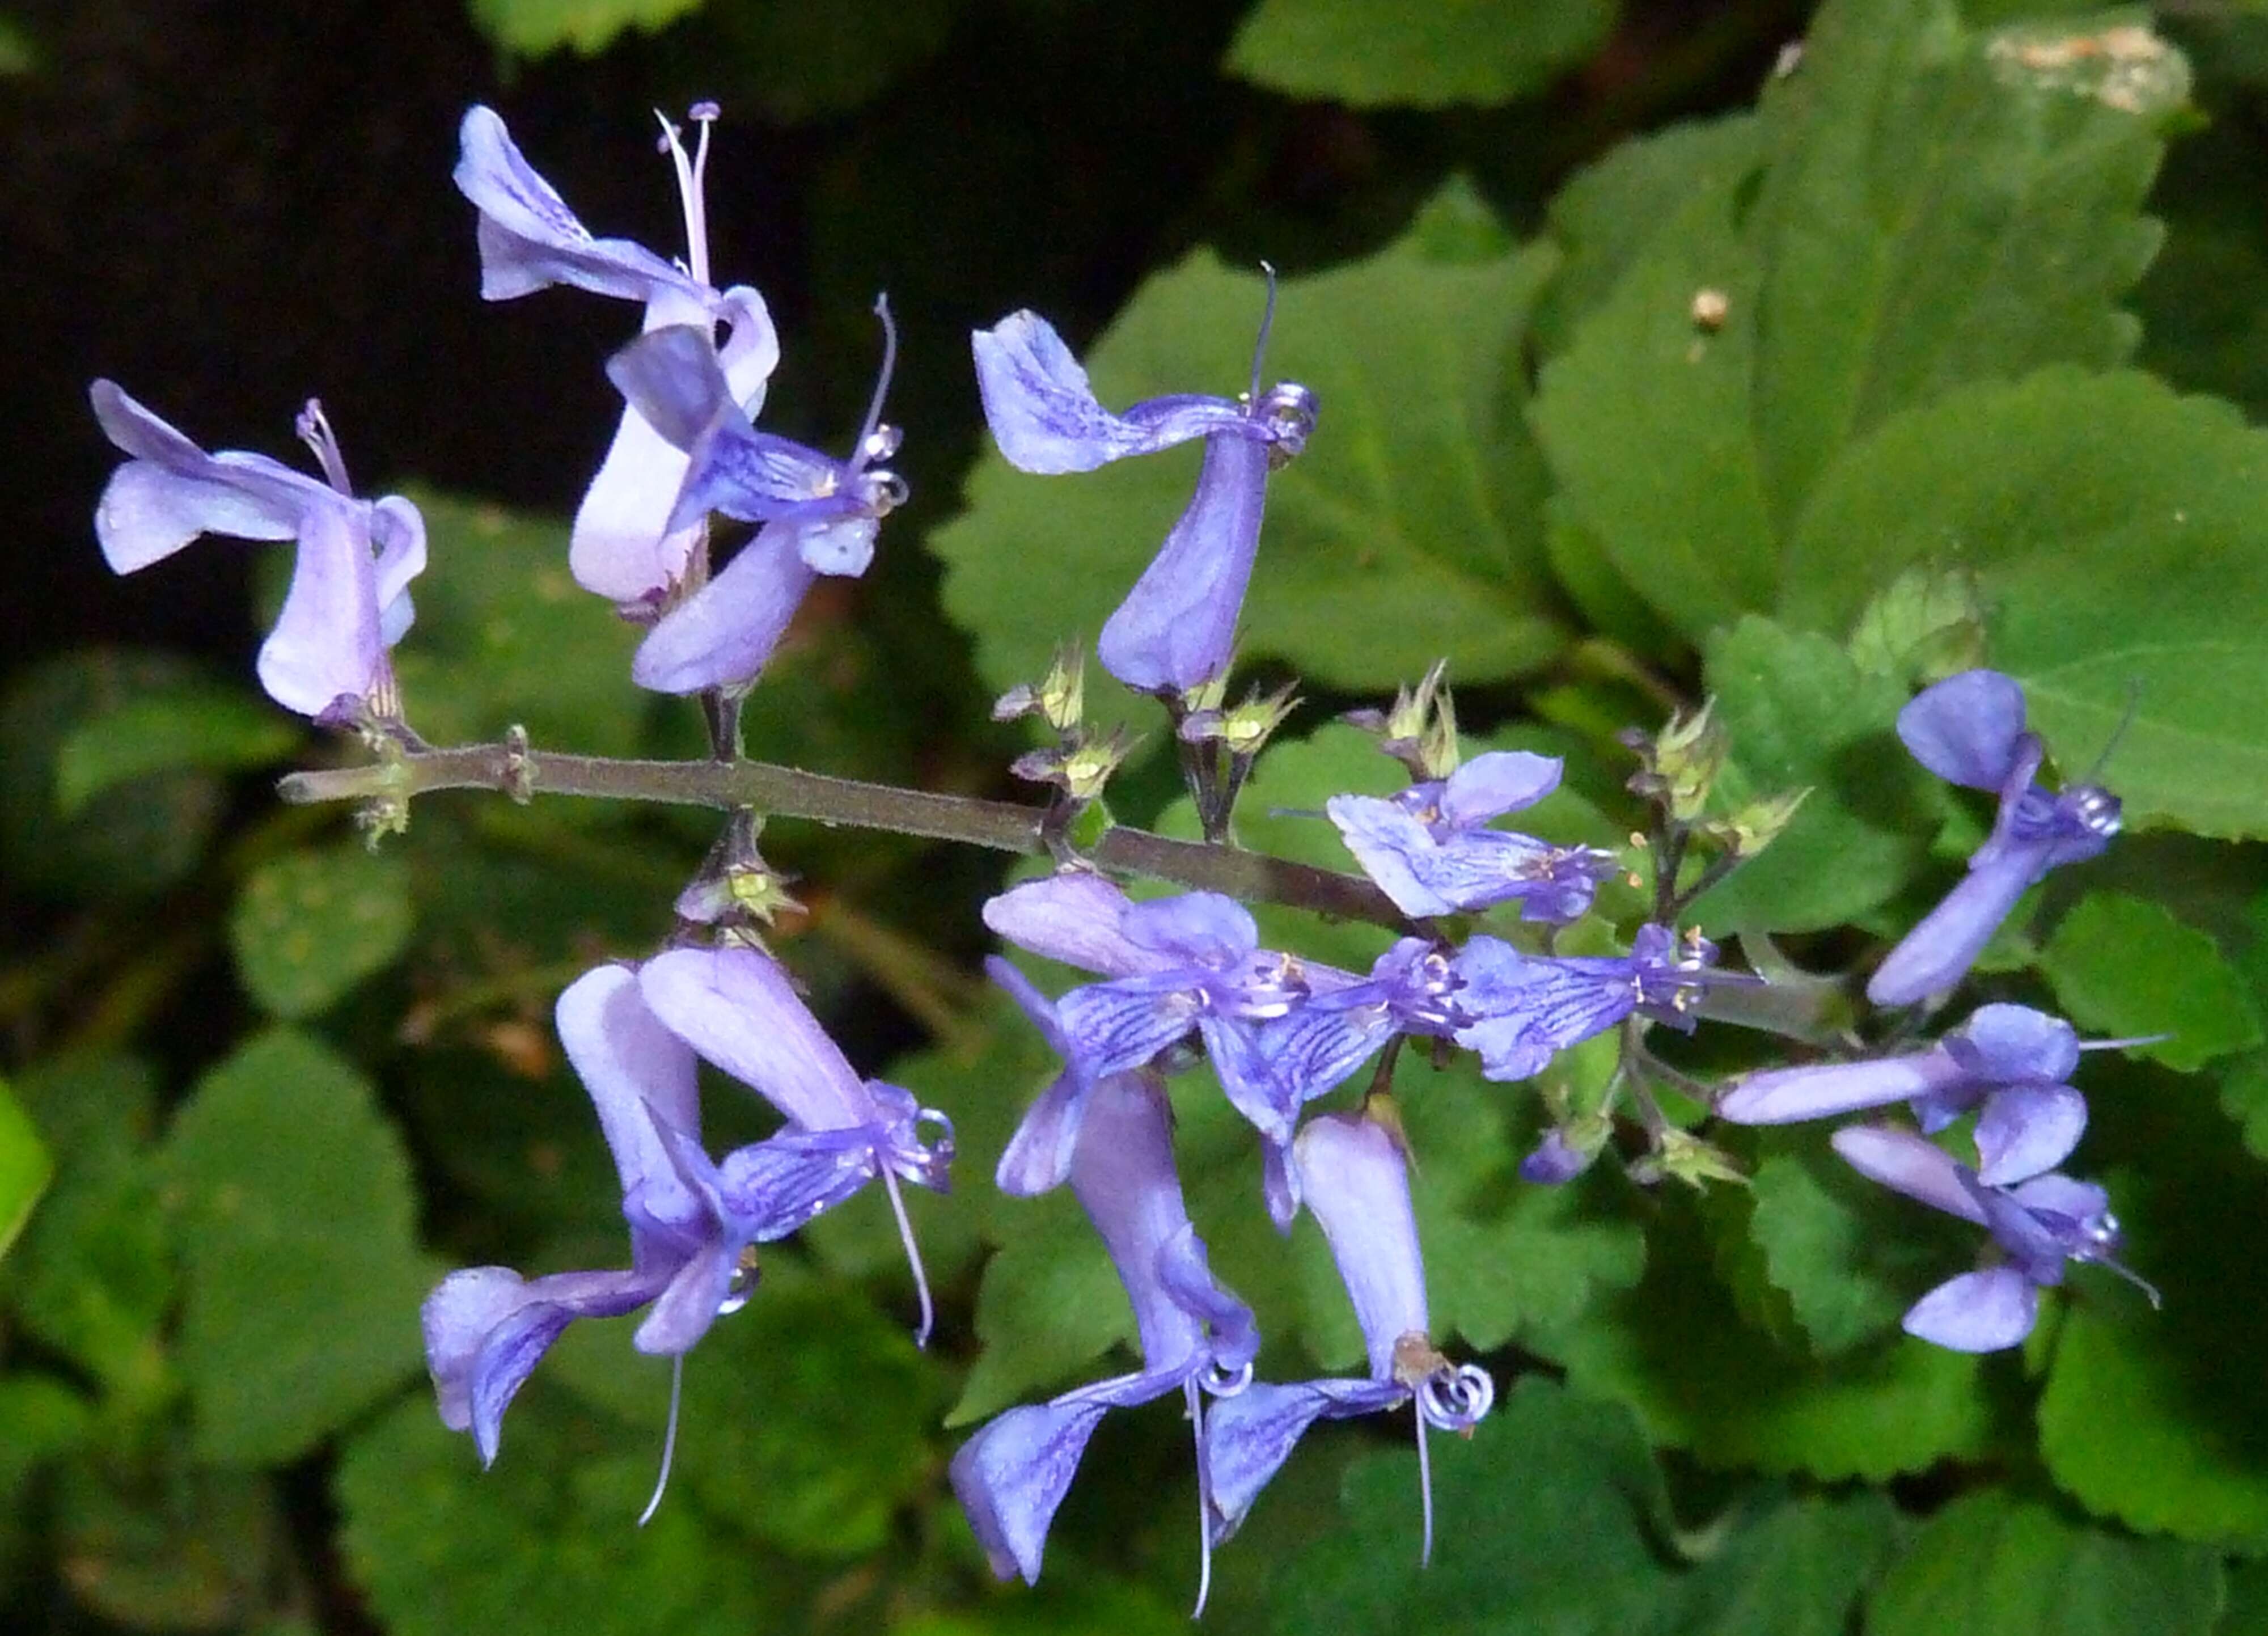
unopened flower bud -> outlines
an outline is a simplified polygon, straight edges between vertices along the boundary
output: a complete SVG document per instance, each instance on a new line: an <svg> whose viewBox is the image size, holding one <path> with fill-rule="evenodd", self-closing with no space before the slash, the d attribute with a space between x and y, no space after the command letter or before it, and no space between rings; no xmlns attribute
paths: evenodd
<svg viewBox="0 0 2268 1636"><path fill-rule="evenodd" d="M1685 1131L1671 1129L1660 1133L1653 1154L1630 1168L1632 1179L1648 1186L1666 1177L1674 1177L1698 1190L1710 1180L1745 1184L1749 1180L1730 1155L1719 1148Z"/></svg>
<svg viewBox="0 0 2268 1636"><path fill-rule="evenodd" d="M1437 661L1416 687L1403 686L1390 711L1366 710L1346 712L1341 719L1381 737L1381 749L1402 763L1418 780L1442 779L1459 766L1461 760L1452 698L1442 684L1447 660Z"/></svg>
<svg viewBox="0 0 2268 1636"><path fill-rule="evenodd" d="M1702 834L1742 861L1756 856L1785 829L1812 790L1810 785L1748 803L1727 819L1712 821L1701 826Z"/></svg>
<svg viewBox="0 0 2268 1636"><path fill-rule="evenodd" d="M1636 730L1623 735L1623 741L1636 752L1642 766L1627 782L1631 792L1660 806L1674 822L1689 823L1700 817L1711 790L1724 764L1728 748L1727 734L1713 717L1713 701L1695 712L1676 711L1656 734L1648 735Z"/></svg>
<svg viewBox="0 0 2268 1636"><path fill-rule="evenodd" d="M1176 733L1186 742L1221 741L1232 755L1247 758L1256 756L1270 737L1289 718L1296 705L1295 688L1288 685L1274 695L1263 696L1256 690L1236 708L1203 710L1185 717Z"/></svg>

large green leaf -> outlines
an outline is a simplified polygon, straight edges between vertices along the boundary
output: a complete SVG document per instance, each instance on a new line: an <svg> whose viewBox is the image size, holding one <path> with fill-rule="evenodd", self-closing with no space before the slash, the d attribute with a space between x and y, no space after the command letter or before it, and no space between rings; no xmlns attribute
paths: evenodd
<svg viewBox="0 0 2268 1636"><path fill-rule="evenodd" d="M73 729L57 751L55 802L61 816L74 818L90 800L109 788L157 773L188 768L226 771L271 764L287 753L301 736L292 721L244 691L187 678L178 685L138 695Z"/></svg>
<svg viewBox="0 0 2268 1636"><path fill-rule="evenodd" d="M2138 213L2161 157L2160 118L2185 99L2188 71L2175 49L2138 27L2124 34L2147 59L2114 82L2085 83L2106 61L2031 26L1984 35L1963 31L1954 0L1849 0L1821 8L1799 70L1777 84L1765 106L1771 165L1756 210L1768 246L1757 313L1755 424L1776 520L1787 526L1838 450L1901 407L1926 402L1961 382L2014 377L2051 361L2109 365L2133 350L2139 327L2113 303L2146 269L2161 233Z"/></svg>
<svg viewBox="0 0 2268 1636"><path fill-rule="evenodd" d="M2177 396L2146 375L2054 368L2013 384L1971 387L1893 421L1838 464L1806 512L1788 556L1784 617L1837 629L1857 612L1867 588L1918 563L1973 568L1987 616L1992 662L2024 684L2033 724L2069 766L2082 767L2110 742L2131 708L2133 719L2101 777L2124 800L2129 827L2171 825L2220 837L2268 833L2268 632L2255 614L2268 602L2268 435L2249 430L2226 404Z"/></svg>
<svg viewBox="0 0 2268 1636"><path fill-rule="evenodd" d="M119 899L150 894L174 882L195 866L221 816L225 793L222 780L210 770L187 763L146 769L129 781L112 783L72 808L69 822L57 822L64 754L148 701L200 685L195 670L164 654L132 650L85 649L55 656L15 677L0 700L0 846L4 846L11 887L68 899Z"/></svg>
<svg viewBox="0 0 2268 1636"><path fill-rule="evenodd" d="M1750 1227L1771 1285L1783 1291L1815 1353L1836 1356L1893 1333L1904 1309L1933 1284L1959 1268L1963 1253L1973 1249L1973 1234L1918 1211L1910 1203L1857 1176L1811 1132L1773 1141L1752 1175Z"/></svg>
<svg viewBox="0 0 2268 1636"><path fill-rule="evenodd" d="M526 55L540 55L566 45L583 55L596 55L627 30L657 30L698 9L703 0L469 0L473 19L500 48Z"/></svg>
<svg viewBox="0 0 2268 1636"><path fill-rule="evenodd" d="M37 1128L4 1082L0 1080L0 1256L4 1256L22 1229L53 1175L53 1160Z"/></svg>
<svg viewBox="0 0 2268 1636"><path fill-rule="evenodd" d="M2268 1212L2268 1175L2232 1142L2226 1125L2190 1081L2142 1064L2109 1062L2089 1071L2094 1113L2085 1153L2136 1155L2135 1168L2111 1173L2113 1204L2127 1234L2119 1258L2162 1292L2161 1309L2106 1271L2075 1271L2038 1415L2040 1450L2055 1481L2092 1511L2140 1529L2257 1551L2268 1548L2268 1413L2256 1388L2260 1358L2268 1352L2268 1247L2249 1225Z"/></svg>
<svg viewBox="0 0 2268 1636"><path fill-rule="evenodd" d="M2185 925L2160 904L2122 894L2102 892L2088 895L2058 925L2043 954L2043 964L2062 1008L2080 1026L2110 1035L2169 1035L2165 1040L2135 1049L2182 1071L2191 1072L2211 1060L2261 1043L2261 1021L2250 994L2210 935Z"/></svg>
<svg viewBox="0 0 2268 1636"><path fill-rule="evenodd" d="M753 1536L801 1556L821 1559L861 1556L886 1544L894 1514L934 1480L932 1434L946 1396L937 1364L915 1348L908 1323L879 1313L856 1289L798 1274L792 1263L770 1268L745 1308L720 1317L686 1362L676 1476L710 1511ZM574 1325L544 1365L552 1375L661 1441L669 1397L669 1363L633 1351L629 1323ZM523 1459L516 1421L507 1426L510 1458Z"/></svg>
<svg viewBox="0 0 2268 1636"><path fill-rule="evenodd" d="M438 1272L415 1248L416 1201L406 1153L363 1077L309 1035L280 1028L256 1037L206 1075L173 1124L164 1154L188 1269L188 1298L179 1347L196 1414L197 1450L209 1459L261 1463L294 1457L372 1404L419 1366L418 1305Z"/></svg>
<svg viewBox="0 0 2268 1636"><path fill-rule="evenodd" d="M1899 1337L1820 1364L1776 1343L1740 1316L1707 1260L1699 1227L1688 1212L1666 1212L1649 1239L1647 1272L1636 1287L1601 1303L1546 1350L1565 1363L1571 1387L1630 1404L1657 1442L1688 1448L1709 1463L1875 1480L1984 1450L1995 1436L1992 1407L1975 1360Z"/></svg>
<svg viewBox="0 0 2268 1636"><path fill-rule="evenodd" d="M1904 752L1893 730L1906 690L1892 678L1862 673L1839 645L1816 633L1790 631L1761 618L1749 615L1708 641L1706 679L1731 746L1719 803L1725 808L1807 788L1810 792L1785 829L1759 857L1743 865L1697 905L1696 913L1710 928L1747 932L1809 931L1841 925L1888 901L1923 867L1941 805L1936 783Z"/></svg>
<svg viewBox="0 0 2268 1636"><path fill-rule="evenodd" d="M1418 1465L1409 1453L1368 1455L1349 1469L1341 1499L1345 1521L1336 1533L1316 1541L1283 1581L1275 1629L1286 1634L1328 1630L1351 1636L1399 1631L1612 1632L1630 1630L1653 1610L1674 1581L1651 1544L1668 1511L1660 1478L1639 1431L1626 1412L1577 1397L1541 1377L1514 1383L1467 1445L1442 1441L1433 1463L1434 1504L1440 1522L1431 1567L1419 1565Z"/></svg>
<svg viewBox="0 0 2268 1636"><path fill-rule="evenodd" d="M147 1139L154 1119L154 1075L132 1058L98 1055L51 1061L27 1070L16 1088L55 1154L55 1179L4 1266L12 1304L26 1332L86 1370L122 1407L146 1411L173 1389L162 1334L177 1291L173 1251Z"/></svg>
<svg viewBox="0 0 2268 1636"><path fill-rule="evenodd" d="M1529 302L1550 261L1537 250L1481 262L1435 261L1408 241L1360 262L1284 284L1267 364L1270 378L1301 380L1321 396L1321 420L1304 455L1270 480L1269 519L1244 615L1243 651L1283 658L1312 679L1345 687L1387 688L1445 655L1469 682L1525 673L1548 660L1564 643L1544 566L1541 467L1520 423L1517 379L1507 372ZM932 536L947 567L946 606L977 637L979 669L1000 688L1041 674L1057 642L1095 633L1144 568L1192 491L1197 453L1187 449L1062 478L1025 475L988 452L969 478L967 513ZM1248 375L1248 336L1264 298L1262 280L1201 253L1146 283L1086 359L1101 401L1113 408L1165 392L1237 391ZM1123 714L1115 689L1090 689L1090 710Z"/></svg>
<svg viewBox="0 0 2268 1636"><path fill-rule="evenodd" d="M593 1636L736 1636L779 1626L788 1595L776 1563L760 1559L705 1517L686 1492L671 1492L645 1528L633 1525L653 1485L659 1442L647 1428L630 1429L549 1389L540 1374L513 1405L506 1448L493 1470L482 1472L466 1437L443 1428L429 1399L409 1400L351 1441L335 1477L348 1568L387 1628L399 1636L551 1636L568 1629Z"/></svg>
<svg viewBox="0 0 2268 1636"><path fill-rule="evenodd" d="M230 938L239 977L254 999L276 1016L296 1019L320 1013L360 981L394 962L407 945L414 925L408 867L401 859L349 844L283 857L261 866L244 882L230 920Z"/></svg>
<svg viewBox="0 0 2268 1636"><path fill-rule="evenodd" d="M1446 0L1415 10L1389 0L1263 0L1247 17L1228 54L1229 70L1270 89L1303 99L1331 99L1359 107L1403 106L1432 108L1460 103L1498 104L1535 90L1597 48L1615 22L1618 0Z"/></svg>
<svg viewBox="0 0 2268 1636"><path fill-rule="evenodd" d="M2213 1628L2222 1594L2220 1562L2211 1551L2170 1540L2139 1540L2072 1521L2047 1506L1988 1489L1963 1496L1930 1519L1867 1599L1866 1627L1870 1636L2006 1636L2014 1632L2053 1631L2059 1636L2204 1636Z"/></svg>
<svg viewBox="0 0 2268 1636"><path fill-rule="evenodd" d="M2187 74L2176 53L2142 29L2119 37L2142 63L2129 77L2098 85L2040 69L2060 48L2031 33L1965 30L1951 0L1843 0L1821 10L1800 67L1775 85L1762 111L1762 180L1734 137L1661 156L1691 182L1544 375L1534 416L1578 526L1667 620L1695 637L1739 612L1770 608L1808 500L1845 448L1892 416L1966 382L2005 379L2055 360L2101 366L2125 356L2137 332L2112 301L2141 274L2157 236L2138 210L2160 152L2159 118L2183 97ZM1852 613L1886 580L1865 549L1817 559ZM1659 209L1660 194L1638 170L1630 186L1600 189L1602 202ZM1841 553L1852 536L1832 535L1821 548Z"/></svg>

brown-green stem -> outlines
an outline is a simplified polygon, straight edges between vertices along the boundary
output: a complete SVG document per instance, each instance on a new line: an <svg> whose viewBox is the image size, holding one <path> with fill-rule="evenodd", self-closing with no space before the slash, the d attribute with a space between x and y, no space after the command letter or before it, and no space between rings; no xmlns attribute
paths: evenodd
<svg viewBox="0 0 2268 1636"><path fill-rule="evenodd" d="M357 766L295 772L279 781L279 793L286 802L365 801L400 807L418 795L446 789L486 789L523 799L531 794L563 794L733 809L746 807L766 814L953 841L1016 854L1043 855L1050 850L1044 807L868 783L757 762L632 760L534 751L516 735L512 742L392 752L378 762ZM1381 891L1362 878L1226 846L1185 842L1123 826L1108 829L1085 855L1097 866L1255 902L1277 903L1408 933L1414 929Z"/></svg>

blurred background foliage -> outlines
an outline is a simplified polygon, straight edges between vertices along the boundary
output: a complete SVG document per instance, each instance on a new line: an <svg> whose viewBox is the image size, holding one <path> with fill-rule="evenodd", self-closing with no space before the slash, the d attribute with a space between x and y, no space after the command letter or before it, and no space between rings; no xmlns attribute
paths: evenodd
<svg viewBox="0 0 2268 1636"><path fill-rule="evenodd" d="M1092 359L1104 400L1240 385L1266 258L1284 269L1271 366L1322 394L1322 431L1277 483L1248 656L1263 677L1298 674L1314 696L1247 798L1246 844L1344 866L1312 812L1330 792L1391 787L1394 770L1329 715L1447 654L1467 721L1486 741L1567 758L1568 788L1534 815L1552 838L1617 845L1634 821L1612 734L1711 692L1734 734L1734 792L1815 785L1778 848L1699 907L1808 967L1836 970L1941 893L1990 814L1910 768L1888 736L1914 682L1987 659L2027 682L2036 721L2076 767L2135 716L2107 776L2140 832L2032 900L1987 955L1999 991L2113 1035L2173 1031L2150 1052L2088 1064L2096 1129L2083 1157L2106 1175L2167 1309L2086 1276L2020 1357L1955 1357L1896 1332L1902 1308L1967 1252L1823 1160L1817 1135L1739 1137L1754 1184L1695 1195L1597 1174L1563 1190L1517 1188L1511 1169L1544 1116L1468 1069L1403 1065L1438 1330L1486 1355L1506 1391L1465 1447L1438 1449L1439 1559L1417 1571L1413 1456L1366 1427L1318 1431L1220 1559L1216 1628L1713 1632L2268 1631L2268 14L2244 3L2104 11L2047 0L470 0L469 7L15 0L0 23L11 550L0 675L0 1618L12 1630L609 1635L883 1628L920 1633L1182 1629L1197 1508L1184 1430L1167 1409L1110 1417L1053 1534L1038 1591L995 1588L942 1480L967 1423L1101 1369L1132 1326L1106 1260L1065 1198L1012 1201L988 1175L1046 1050L976 975L998 860L887 837L777 825L808 910L782 950L854 1058L959 1122L961 1190L914 1202L946 1321L929 1353L912 1347L909 1291L876 1200L771 1257L762 1293L690 1360L676 1486L651 1525L666 1372L590 1323L534 1378L493 1472L438 1423L422 1377L416 1303L446 1266L605 1264L622 1252L617 1194L585 1098L564 1070L549 1007L599 959L651 948L715 829L709 815L442 797L375 855L338 814L278 807L269 780L349 753L271 710L247 682L281 554L208 545L125 582L103 570L88 517L111 459L84 409L85 383L111 374L209 446L282 451L298 403L320 392L359 475L412 487L433 534L418 623L400 652L412 720L438 741L526 725L539 748L697 754L688 709L628 682L632 636L566 578L560 521L614 419L600 365L627 314L573 294L484 307L469 213L447 185L457 118L497 103L536 163L599 232L679 240L648 107L726 108L711 173L718 270L765 292L785 348L766 424L825 447L858 423L875 356L873 292L887 287L907 336L894 414L915 505L891 520L875 571L815 598L749 709L750 752L931 788L1010 793L1017 740L984 723L990 694L1094 629L1186 492L1191 463L1167 458L1052 483L984 453L964 335L1020 305L1046 312ZM1263 1227L1248 1136L1200 1075L1176 1087L1180 1146L1198 1225L1270 1337L1268 1372L1346 1368L1360 1345L1318 1234ZM1167 764L1150 755L1114 792L1121 816L1194 831ZM1345 962L1375 935L1263 916L1270 938ZM1677 1060L1712 1076L1755 1060L1754 1039L1704 1034ZM1595 1050L1556 1063L1543 1087L1580 1107L1609 1067ZM718 1142L761 1130L746 1099L711 1098Z"/></svg>

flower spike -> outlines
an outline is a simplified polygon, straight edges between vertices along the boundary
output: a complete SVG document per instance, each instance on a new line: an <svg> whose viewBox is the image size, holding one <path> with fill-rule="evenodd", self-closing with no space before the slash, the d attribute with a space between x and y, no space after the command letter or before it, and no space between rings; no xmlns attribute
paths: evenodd
<svg viewBox="0 0 2268 1636"><path fill-rule="evenodd" d="M2026 728L2026 702L2020 684L2002 673L1977 668L1938 682L1910 701L1898 715L1898 733L1918 762L1950 782L1997 792L1999 803L1992 836L1970 860L1968 875L1895 947L1868 981L1867 997L1879 1006L1906 1006L1948 990L1962 977L2025 891L2058 866L2097 857L2122 826L2119 800L2093 782L2073 783L2053 793L2036 781L2046 754L2043 741Z"/></svg>
<svg viewBox="0 0 2268 1636"><path fill-rule="evenodd" d="M113 445L130 458L113 474L97 506L98 541L113 571L128 574L171 556L207 533L252 540L296 540L298 551L284 606L260 652L256 669L264 689L285 708L320 720L399 717L399 703L388 652L415 619L408 585L426 565L423 520L411 502L396 495L364 502L350 493L342 457L319 402L310 400L297 422L298 435L316 454L325 475L320 482L261 455L232 450L210 455L109 380L97 380L88 394L96 416Z"/></svg>
<svg viewBox="0 0 2268 1636"><path fill-rule="evenodd" d="M1269 268L1267 304L1255 351L1252 390L1243 401L1179 394L1141 402L1117 416L1101 407L1084 371L1052 327L1031 311L1018 311L971 337L985 414L1002 453L1019 469L1042 474L1075 473L1202 437L1206 448L1195 495L1152 561L1103 628L1095 651L1105 669L1130 687L1182 701L1223 676L1230 663L1236 624L1256 551L1267 475L1300 453L1315 423L1317 400L1306 387L1284 382L1261 393L1258 371L1275 311L1276 284Z"/></svg>

